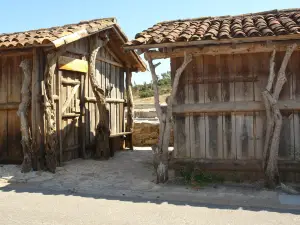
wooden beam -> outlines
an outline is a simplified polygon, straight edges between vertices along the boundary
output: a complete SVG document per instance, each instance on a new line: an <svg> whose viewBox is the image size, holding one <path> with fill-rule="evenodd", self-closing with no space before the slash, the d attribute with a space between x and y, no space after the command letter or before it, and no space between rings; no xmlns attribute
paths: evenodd
<svg viewBox="0 0 300 225"><path fill-rule="evenodd" d="M128 68L126 71L126 82L127 100L127 122L125 130L128 132L132 132L133 128L133 124L134 106L133 102L132 85L132 75L131 70L130 72ZM133 149L133 140L131 135L128 141L128 147L131 149Z"/></svg>
<svg viewBox="0 0 300 225"><path fill-rule="evenodd" d="M185 51L194 56L203 55L213 55L232 54L255 53L268 52L272 52L275 48L277 52L278 51L286 51L286 48L290 45L286 43L279 43L277 44L273 43L269 44L263 43L244 43L236 46L230 45L214 45L198 47L180 48L173 49L173 51L164 52L156 51L149 51L148 54L152 59L173 58L179 57L183 57ZM300 48L300 46L298 46L298 51Z"/></svg>
<svg viewBox="0 0 300 225"><path fill-rule="evenodd" d="M106 102L109 103L123 103L126 101L123 99L118 99L110 98L106 98Z"/></svg>
<svg viewBox="0 0 300 225"><path fill-rule="evenodd" d="M258 77L256 76L238 76L240 77L234 76L223 77L219 76L209 76L211 75L200 77L202 76L198 76L199 73L194 73L194 77L191 79L186 80L182 83L189 84L202 84L215 83L219 83L224 82L222 83L239 82L254 82L258 80Z"/></svg>
<svg viewBox="0 0 300 225"><path fill-rule="evenodd" d="M106 98L106 102L109 103L124 103L125 101L125 99L118 99L110 98ZM85 101L88 102L96 102L96 98L94 97L85 97Z"/></svg>
<svg viewBox="0 0 300 225"><path fill-rule="evenodd" d="M85 99L85 102L96 102L97 101L95 97L87 97L87 96L83 99Z"/></svg>
<svg viewBox="0 0 300 225"><path fill-rule="evenodd" d="M61 84L70 85L76 85L80 84L80 81L76 80L67 79L62 77L61 80Z"/></svg>
<svg viewBox="0 0 300 225"><path fill-rule="evenodd" d="M228 112L226 113L242 112L265 111L265 108L262 102L254 101L242 101L238 102L218 102L208 103L190 104L174 105L173 108L173 113L176 114L188 114L207 113L211 113ZM281 101L278 101L278 105L280 110L293 110L300 111L300 101L294 100L285 100Z"/></svg>
<svg viewBox="0 0 300 225"><path fill-rule="evenodd" d="M121 64L121 60L115 55L113 51L111 51L107 46L103 47L105 48L108 53L109 51L109 53L116 61L117 62Z"/></svg>
<svg viewBox="0 0 300 225"><path fill-rule="evenodd" d="M110 138L117 137L125 135L126 137L126 135L130 135L133 133L131 132L122 132L120 133L112 134L111 133Z"/></svg>
<svg viewBox="0 0 300 225"><path fill-rule="evenodd" d="M53 100L55 101L59 100L59 96L57 95L53 95Z"/></svg>
<svg viewBox="0 0 300 225"><path fill-rule="evenodd" d="M158 48L162 48L183 47L192 46L209 45L230 44L235 43L233 44L248 43L257 42L274 41L295 40L299 40L300 38L300 34L292 34L290 35L272 36L262 37L258 37L236 38L229 39L215 40L203 40L195 41L183 42L185 41L179 42L166 43L154 44L146 44L130 46L124 46L123 48L126 50L145 49Z"/></svg>
<svg viewBox="0 0 300 225"><path fill-rule="evenodd" d="M78 72L87 73L88 71L88 63L87 61L73 58L64 56L60 56L58 62L59 66L58 64L60 70L66 70Z"/></svg>
<svg viewBox="0 0 300 225"><path fill-rule="evenodd" d="M20 103L0 103L0 110L17 110L19 106Z"/></svg>
<svg viewBox="0 0 300 225"><path fill-rule="evenodd" d="M75 117L76 118L80 116L80 113L64 113L62 116L62 118L74 118Z"/></svg>
<svg viewBox="0 0 300 225"><path fill-rule="evenodd" d="M115 66L123 68L125 66L123 64L110 60L103 57L97 56L96 60L98 61L102 61Z"/></svg>

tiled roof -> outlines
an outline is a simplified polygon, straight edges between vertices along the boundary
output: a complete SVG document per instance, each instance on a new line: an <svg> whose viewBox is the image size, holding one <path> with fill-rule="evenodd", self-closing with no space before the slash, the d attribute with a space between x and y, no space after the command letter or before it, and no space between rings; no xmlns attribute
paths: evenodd
<svg viewBox="0 0 300 225"><path fill-rule="evenodd" d="M18 47L33 46L47 44L52 44L56 47L58 47L73 41L90 35L106 28L115 24L116 24L115 18L106 18L104 19L100 19L88 21L84 21L77 24L70 24L62 26L45 29L41 29L28 31L24 32L19 32L7 34L0 34L0 48Z"/></svg>
<svg viewBox="0 0 300 225"><path fill-rule="evenodd" d="M137 34L134 40L126 43L126 46L131 46L149 44L154 44L197 41L206 40L217 40L237 38L254 37L275 36L295 34L300 34L300 9L288 9L286 10L274 10L266 12L247 14L235 16L210 17L202 18L181 20L162 22L158 23L152 27Z"/></svg>

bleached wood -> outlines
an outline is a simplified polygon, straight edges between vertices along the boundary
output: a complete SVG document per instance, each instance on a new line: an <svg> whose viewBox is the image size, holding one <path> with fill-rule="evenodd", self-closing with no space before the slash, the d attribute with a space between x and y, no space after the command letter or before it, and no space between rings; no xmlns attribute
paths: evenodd
<svg viewBox="0 0 300 225"><path fill-rule="evenodd" d="M157 81L158 79L155 71L155 67L151 58L145 52L145 57L148 62L152 76L154 93L155 105L160 124L159 139L158 145L151 146L154 154L153 164L157 175L157 183L162 182L166 182L168 179L168 150L170 138L171 125L172 121L172 110L173 100L175 97L178 87L180 77L182 73L186 67L192 60L192 56L187 54L184 55L184 60L182 64L176 71L173 82L171 94L166 100L167 105L166 112L162 112L159 102L158 82Z"/></svg>
<svg viewBox="0 0 300 225"><path fill-rule="evenodd" d="M20 67L22 68L24 75L21 92L22 98L22 100L19 106L18 112L17 113L20 118L20 123L22 138L21 142L23 151L23 155L22 172L28 172L32 170L32 138L30 129L29 124L29 119L28 114L29 108L31 101L31 82L32 68L31 61L27 59L26 59L21 62Z"/></svg>

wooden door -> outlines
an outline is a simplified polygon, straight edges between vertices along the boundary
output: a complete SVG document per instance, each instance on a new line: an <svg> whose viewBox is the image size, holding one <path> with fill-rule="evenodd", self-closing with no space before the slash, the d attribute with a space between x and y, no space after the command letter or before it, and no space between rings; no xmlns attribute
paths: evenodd
<svg viewBox="0 0 300 225"><path fill-rule="evenodd" d="M60 162L67 161L80 157L81 149L85 147L83 142L81 138L81 128L83 113L82 106L81 102L83 102L83 88L84 74L78 72L70 71L59 71L58 76L59 82L59 96L58 119L59 117L58 125L60 145Z"/></svg>

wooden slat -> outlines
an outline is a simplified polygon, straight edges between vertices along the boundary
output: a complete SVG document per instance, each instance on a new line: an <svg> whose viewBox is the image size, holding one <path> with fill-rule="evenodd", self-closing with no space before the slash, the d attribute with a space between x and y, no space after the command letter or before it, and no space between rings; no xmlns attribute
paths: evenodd
<svg viewBox="0 0 300 225"><path fill-rule="evenodd" d="M76 80L68 79L62 77L61 80L61 84L66 85L76 85L80 84L80 81Z"/></svg>
<svg viewBox="0 0 300 225"><path fill-rule="evenodd" d="M13 110L18 109L19 105L19 103L0 103L0 110Z"/></svg>
<svg viewBox="0 0 300 225"><path fill-rule="evenodd" d="M233 46L234 45L226 45L214 46L216 45L210 46L198 47L180 48L174 49L171 51L167 52L153 51L149 52L149 56L150 55L152 59L173 58L178 57L183 57L185 51L190 54L194 56L205 55L213 55L236 54L241 54L246 53L248 54L253 53L272 52L274 48L278 51L276 52L282 51L286 51L286 49L289 44L287 43L270 44L268 45L264 43L262 44L247 43L245 44L241 44Z"/></svg>
<svg viewBox="0 0 300 225"><path fill-rule="evenodd" d="M186 104L174 105L173 108L173 112L174 114L201 113L215 113L220 112L231 113L258 111L266 111L262 102L254 101L239 101L237 102L222 102L208 103L190 104ZM300 111L300 101L298 100L281 100L283 101L278 101L278 105L280 110L285 110L289 111L293 110Z"/></svg>
<svg viewBox="0 0 300 225"><path fill-rule="evenodd" d="M237 76L239 77L233 76L225 76L227 77L215 76L207 75L204 77L193 77L193 79L189 79L188 82L189 83L195 84L196 83L203 84L207 83L206 84L222 83L241 82L251 82L251 83L258 80L258 76L252 77L254 76ZM222 57L224 57L223 55ZM196 72L195 74L197 74Z"/></svg>
<svg viewBox="0 0 300 225"><path fill-rule="evenodd" d="M60 56L58 60L58 66L60 70L67 70L72 71L85 73L88 72L88 65L87 61L74 58L64 56Z"/></svg>
<svg viewBox="0 0 300 225"><path fill-rule="evenodd" d="M186 137L185 146L185 157L186 157L190 158L191 154L191 147L190 130L190 116L187 114L185 117L185 133ZM190 103L189 94L190 94L189 91L190 88L189 85L185 85L184 90L185 94L185 98L184 100L185 104L186 104ZM190 66L189 64L183 72L181 76L185 77L184 78L184 79L188 79L190 75L191 76Z"/></svg>
<svg viewBox="0 0 300 225"><path fill-rule="evenodd" d="M98 61L100 61L108 63L108 64L123 68L125 66L123 64L119 63L103 57L98 56L96 59Z"/></svg>
<svg viewBox="0 0 300 225"><path fill-rule="evenodd" d="M123 135L127 136L125 135L130 135L133 133L131 132L122 132L118 133L112 134L110 135L111 139L113 137L125 136Z"/></svg>
<svg viewBox="0 0 300 225"><path fill-rule="evenodd" d="M59 158L60 166L62 166L63 158L63 148L62 131L62 92L61 87L62 89L61 83L62 75L62 71L59 71L58 74L58 94L57 92L59 98L58 107L58 115L57 122L59 141Z"/></svg>

